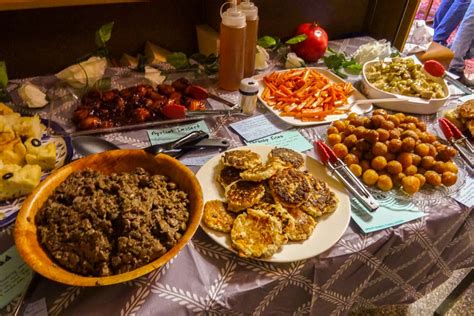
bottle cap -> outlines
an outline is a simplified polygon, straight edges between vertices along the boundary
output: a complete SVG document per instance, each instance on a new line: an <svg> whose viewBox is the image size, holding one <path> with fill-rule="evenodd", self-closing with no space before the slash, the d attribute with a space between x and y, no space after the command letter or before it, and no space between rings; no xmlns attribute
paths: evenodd
<svg viewBox="0 0 474 316"><path fill-rule="evenodd" d="M239 90L241 94L246 95L253 95L257 94L259 90L259 86L257 81L255 79L251 78L246 78L242 80L241 81Z"/></svg>
<svg viewBox="0 0 474 316"><path fill-rule="evenodd" d="M246 16L247 20L256 20L258 17L258 7L256 7L254 3L249 1L244 1L240 3L238 7Z"/></svg>
<svg viewBox="0 0 474 316"><path fill-rule="evenodd" d="M246 17L244 13L240 10L238 8L235 3L235 1L230 1L232 2L226 2L221 6L220 13L222 20L222 24L234 28L241 28L246 26ZM233 5L224 12L223 11L225 5L231 3L229 4Z"/></svg>

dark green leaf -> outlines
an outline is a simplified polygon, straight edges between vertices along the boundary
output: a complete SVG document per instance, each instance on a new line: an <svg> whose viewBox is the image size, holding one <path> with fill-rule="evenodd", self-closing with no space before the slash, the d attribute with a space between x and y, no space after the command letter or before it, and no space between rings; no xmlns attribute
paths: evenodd
<svg viewBox="0 0 474 316"><path fill-rule="evenodd" d="M177 69L181 69L188 68L189 66L189 62L185 54L181 52L175 52L177 53L173 53L167 56L167 62Z"/></svg>
<svg viewBox="0 0 474 316"><path fill-rule="evenodd" d="M392 52L390 56L392 58L396 57L400 57L401 56L399 51L394 51L396 52Z"/></svg>
<svg viewBox="0 0 474 316"><path fill-rule="evenodd" d="M110 22L110 23L102 25L96 32L95 35L95 42L98 47L104 47L106 44L111 38L112 31L114 24L114 22Z"/></svg>
<svg viewBox="0 0 474 316"><path fill-rule="evenodd" d="M95 82L94 87L95 88L102 91L109 90L111 87L111 78L102 78Z"/></svg>
<svg viewBox="0 0 474 316"><path fill-rule="evenodd" d="M4 88L7 86L8 82L8 78L6 64L4 61L0 61L0 88Z"/></svg>
<svg viewBox="0 0 474 316"><path fill-rule="evenodd" d="M351 74L356 75L360 74L362 70L362 65L361 65L358 63L353 63L344 67L344 69L347 73Z"/></svg>
<svg viewBox="0 0 474 316"><path fill-rule="evenodd" d="M327 50L332 53L334 54L338 54L335 50L330 47L328 47Z"/></svg>
<svg viewBox="0 0 474 316"><path fill-rule="evenodd" d="M285 42L286 44L291 45L297 44L306 40L307 39L307 35L305 34L301 34L296 36L292 38L291 38Z"/></svg>
<svg viewBox="0 0 474 316"><path fill-rule="evenodd" d="M264 48L270 48L276 45L277 45L277 41L274 37L270 36L263 36L257 40L257 45L258 45Z"/></svg>
<svg viewBox="0 0 474 316"><path fill-rule="evenodd" d="M328 68L336 70L340 69L344 60L344 59L339 56L337 54L335 55L324 56L323 61L324 59L324 63Z"/></svg>

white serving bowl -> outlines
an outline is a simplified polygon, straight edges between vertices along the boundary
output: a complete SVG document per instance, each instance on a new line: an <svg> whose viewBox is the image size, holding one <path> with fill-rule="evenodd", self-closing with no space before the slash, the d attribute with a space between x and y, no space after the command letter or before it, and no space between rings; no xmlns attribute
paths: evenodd
<svg viewBox="0 0 474 316"><path fill-rule="evenodd" d="M442 78L432 76L425 72L428 76L436 82L441 84L446 95L444 98L439 98L425 99L417 97L413 97L387 92L377 88L372 84L369 81L366 76L366 69L378 61L377 59L364 64L362 73L363 91L369 99L397 98L404 101L400 102L381 103L376 105L382 108L394 111L405 112L419 114L432 114L438 112L446 102L450 95L449 89L444 79Z"/></svg>

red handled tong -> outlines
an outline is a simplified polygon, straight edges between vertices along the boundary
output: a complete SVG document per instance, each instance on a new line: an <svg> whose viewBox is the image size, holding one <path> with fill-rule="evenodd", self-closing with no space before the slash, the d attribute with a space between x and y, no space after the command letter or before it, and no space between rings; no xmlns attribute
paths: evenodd
<svg viewBox="0 0 474 316"><path fill-rule="evenodd" d="M468 165L472 168L474 168L474 164L471 159L473 159L472 154L474 154L474 148L467 138L466 138L454 123L445 118L438 119L440 127L444 134L446 138L451 144L459 153ZM465 152L466 148L471 155L471 157Z"/></svg>
<svg viewBox="0 0 474 316"><path fill-rule="evenodd" d="M354 175L343 161L337 157L332 149L322 140L318 140L313 143L313 145L323 163L328 166L331 171L346 187L358 201L364 205L371 213L378 209L379 205L376 200L361 181Z"/></svg>

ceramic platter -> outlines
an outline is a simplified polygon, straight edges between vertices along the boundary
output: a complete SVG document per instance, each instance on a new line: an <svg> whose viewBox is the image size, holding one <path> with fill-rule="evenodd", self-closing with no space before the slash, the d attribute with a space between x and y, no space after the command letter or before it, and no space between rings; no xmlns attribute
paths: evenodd
<svg viewBox="0 0 474 316"><path fill-rule="evenodd" d="M304 126L311 126L329 123L330 122L345 118L348 114L328 115L323 121L304 122L296 118L287 116L280 116L281 111L277 110L273 108L264 101L261 97L265 87L263 80L264 75L258 75L254 77L258 82L259 86L258 99L263 103L265 107L283 121L291 125L303 127ZM325 76L331 81L337 83L345 81L330 71L326 69L314 67L309 67L305 69L313 69ZM354 88L354 90L348 99L349 104L345 106L338 108L342 110L348 107L352 103L357 100L366 99L364 95ZM359 114L368 113L373 107L371 104L366 104L364 105L354 105L352 108L352 112ZM285 72L290 70L276 71L279 72Z"/></svg>
<svg viewBox="0 0 474 316"><path fill-rule="evenodd" d="M69 136L50 136L46 133L44 133L41 140L42 144L51 143L56 143L56 160L55 169L60 168L71 160L73 153L73 149L71 139ZM5 201L0 201L0 227L6 226L13 222L26 197L27 196ZM49 121L46 119L41 119L42 124L46 126L50 126L51 129L59 133L64 134L65 130L57 123L53 121ZM43 173L41 180L43 180L51 171Z"/></svg>
<svg viewBox="0 0 474 316"><path fill-rule="evenodd" d="M330 176L328 174L325 167L313 158L303 155L305 160L305 168L316 177L326 182L335 193L339 200L338 206L335 212L319 218L318 223L311 236L307 240L300 242L289 242L281 247L281 249L271 257L257 260L272 262L290 262L310 258L322 253L328 249L336 243L347 229L350 219L350 201L348 193L342 185ZM218 154L201 167L197 174L197 177L203 189L204 202L211 200L225 200L222 187L217 183L216 178L222 167L220 161L222 154ZM220 245L229 250L235 252L231 245L230 234L218 232L211 229L201 222L202 229L216 242ZM268 154L274 147L268 146L248 146L232 149L249 149L261 155L262 159L265 161Z"/></svg>

